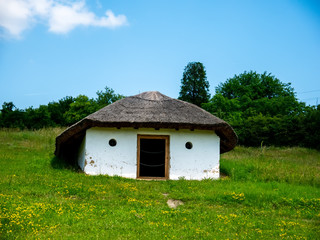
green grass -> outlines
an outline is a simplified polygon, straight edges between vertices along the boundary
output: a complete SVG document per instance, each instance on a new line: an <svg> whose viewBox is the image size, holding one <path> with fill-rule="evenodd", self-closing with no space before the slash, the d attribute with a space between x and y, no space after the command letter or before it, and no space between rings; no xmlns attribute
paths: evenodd
<svg viewBox="0 0 320 240"><path fill-rule="evenodd" d="M172 181L145 181L103 176L87 176L53 156L55 137L62 129L44 129L37 131L0 130L0 239L173 239L320 239L320 152L302 148L248 148L238 147L231 152L221 156L221 171L228 176L219 180L188 181L184 180ZM171 210L166 203L169 198L182 200L185 204Z"/></svg>

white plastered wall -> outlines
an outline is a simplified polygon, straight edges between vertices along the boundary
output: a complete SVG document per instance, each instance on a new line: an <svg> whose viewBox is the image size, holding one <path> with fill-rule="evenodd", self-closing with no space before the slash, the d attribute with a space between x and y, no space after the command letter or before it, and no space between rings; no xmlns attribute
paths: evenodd
<svg viewBox="0 0 320 240"><path fill-rule="evenodd" d="M169 175L169 179L177 179L181 178L190 179L219 178L220 141L218 136L213 131L201 130L177 130L163 129L157 130L153 129L113 128L101 128L95 127L87 130L85 139L81 145L85 147L83 154L79 154L79 165L85 173L90 175L105 174L112 176L116 175L129 178L137 178L137 135L168 135L170 138L170 144ZM115 139L118 144L112 148L109 144L109 139ZM191 142L193 146L192 150L185 147L186 142Z"/></svg>
<svg viewBox="0 0 320 240"><path fill-rule="evenodd" d="M78 164L83 171L84 168L86 163L84 162L86 161L85 157L86 151L85 153L86 141L86 136L84 136L84 137L79 148L78 155Z"/></svg>

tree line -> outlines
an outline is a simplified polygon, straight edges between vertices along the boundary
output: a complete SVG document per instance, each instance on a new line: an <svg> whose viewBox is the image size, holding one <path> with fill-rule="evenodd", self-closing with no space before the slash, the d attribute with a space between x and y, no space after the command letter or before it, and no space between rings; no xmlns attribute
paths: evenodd
<svg viewBox="0 0 320 240"><path fill-rule="evenodd" d="M240 145L249 146L260 146L264 145L283 146L301 146L311 148L320 149L320 105L316 106L306 106L306 104L297 100L294 90L290 83L283 83L274 76L266 72L260 74L253 71L243 73L228 79L224 82L219 84L215 89L215 93L211 99L209 92L209 84L206 78L206 73L203 64L198 62L192 62L187 65L184 71L181 83L180 99L196 104L214 115L228 122L234 129L238 136Z"/></svg>
<svg viewBox="0 0 320 240"><path fill-rule="evenodd" d="M90 98L84 95L80 95L76 97L67 96L57 101L50 102L48 105L41 105L37 108L30 107L23 110L16 108L13 102L4 102L0 114L0 128L9 128L32 129L38 129L46 127L69 126L73 124L92 113L124 97L124 96L115 93L113 89L107 87L102 91L97 91L97 98Z"/></svg>
<svg viewBox="0 0 320 240"><path fill-rule="evenodd" d="M246 146L260 146L264 145L285 146L301 146L311 148L320 149L320 106L308 106L303 102L298 101L293 88L290 83L283 83L274 76L266 72L261 74L251 71L236 75L219 84L215 89L215 94L211 97L209 90L209 84L207 80L205 67L199 62L191 62L185 67L182 78L179 99L195 104L227 122L233 127L239 138L239 144ZM41 105L37 108L30 107L25 109L19 109L11 102L4 102L0 114L0 128L38 129L43 127L70 126L90 114L124 97L123 95L116 94L113 89L106 87L103 91L97 91L97 98L89 98L84 95L73 97L68 96L57 101L51 102L47 105Z"/></svg>

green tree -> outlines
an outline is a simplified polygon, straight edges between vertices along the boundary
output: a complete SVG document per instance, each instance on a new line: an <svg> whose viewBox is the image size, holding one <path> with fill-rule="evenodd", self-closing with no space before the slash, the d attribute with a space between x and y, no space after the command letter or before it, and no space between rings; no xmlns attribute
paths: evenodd
<svg viewBox="0 0 320 240"><path fill-rule="evenodd" d="M220 83L216 89L216 93L210 101L202 105L203 108L215 115L229 122L238 134L240 144L247 146L260 146L261 144L281 146L298 146L315 147L315 142L320 142L319 135L313 133L319 131L319 115L316 108L305 107L305 103L300 102L296 99L294 90L289 83L283 83L278 79L270 74L266 73L260 74L250 71L233 77L229 79L224 83Z"/></svg>
<svg viewBox="0 0 320 240"><path fill-rule="evenodd" d="M237 75L220 84L216 88L216 93L208 103L203 105L205 109L218 116L223 117L220 113L221 109L227 117L223 119L228 120L235 112L240 113L246 118L260 114L267 116L271 116L296 114L303 111L305 107L305 104L300 102L296 99L294 89L292 88L290 83L282 83L281 81L270 74L266 73L261 74L252 71Z"/></svg>
<svg viewBox="0 0 320 240"><path fill-rule="evenodd" d="M262 75L252 71L249 72L245 72L241 74L237 75L223 83L220 83L216 89L216 93L219 93L226 97L230 99L235 98L240 98L246 95L252 100L264 98L268 98L269 99L277 97L293 96L295 95L290 83L283 83L278 79L265 71Z"/></svg>
<svg viewBox="0 0 320 240"><path fill-rule="evenodd" d="M202 103L206 103L210 100L209 87L209 83L207 80L205 68L202 63L198 62L191 62L187 64L184 70L182 79L181 80L181 89L179 95L179 99L185 101L192 103L200 107Z"/></svg>
<svg viewBox="0 0 320 240"><path fill-rule="evenodd" d="M2 106L2 108L0 112L0 127L11 128L21 128L21 129L25 128L25 112L15 107L16 106L12 103L14 102L4 102Z"/></svg>
<svg viewBox="0 0 320 240"><path fill-rule="evenodd" d="M12 103L14 102L4 102L2 106L1 113L4 114L12 112L15 107L16 106Z"/></svg>
<svg viewBox="0 0 320 240"><path fill-rule="evenodd" d="M73 124L97 110L97 104L93 99L89 99L86 95L80 95L73 100L75 101L71 103L68 111L64 113L64 117L66 122L69 126Z"/></svg>
<svg viewBox="0 0 320 240"><path fill-rule="evenodd" d="M61 99L57 102L50 102L48 105L48 110L50 114L51 118L51 119L55 124L56 125L60 126L64 126L68 125L64 115L70 108L70 104L74 102L74 98L70 96L68 96Z"/></svg>
<svg viewBox="0 0 320 240"><path fill-rule="evenodd" d="M35 108L31 107L27 108L24 112L25 117L24 126L29 129L38 129L46 127L51 127L55 125L56 124L52 121L50 113L48 110L48 106L46 105L40 105L39 108Z"/></svg>
<svg viewBox="0 0 320 240"><path fill-rule="evenodd" d="M71 102L68 108L67 107L64 109L68 109L63 115L63 117L67 125L71 125L92 113L98 110L103 107L108 105L124 97L125 96L123 96L119 94L115 94L113 89L106 87L105 87L104 91L97 91L97 98L95 99L90 99L86 96L84 95L80 95L74 99L65 98L63 102L59 101L60 106L63 103L72 101Z"/></svg>
<svg viewBox="0 0 320 240"><path fill-rule="evenodd" d="M119 94L115 94L114 90L110 88L107 87L106 86L104 91L97 91L97 96L96 100L95 100L97 104L99 109L104 107L114 102L123 98L124 98L124 96Z"/></svg>

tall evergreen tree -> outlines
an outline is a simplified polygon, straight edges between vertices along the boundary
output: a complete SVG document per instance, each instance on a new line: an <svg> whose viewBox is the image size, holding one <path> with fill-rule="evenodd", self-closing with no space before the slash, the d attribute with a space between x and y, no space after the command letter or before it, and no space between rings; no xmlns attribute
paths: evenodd
<svg viewBox="0 0 320 240"><path fill-rule="evenodd" d="M181 80L181 89L179 95L179 99L185 101L192 103L200 107L202 103L206 103L208 102L210 98L209 89L209 83L207 80L205 68L202 63L198 62L190 62L185 68L183 73L183 77Z"/></svg>

